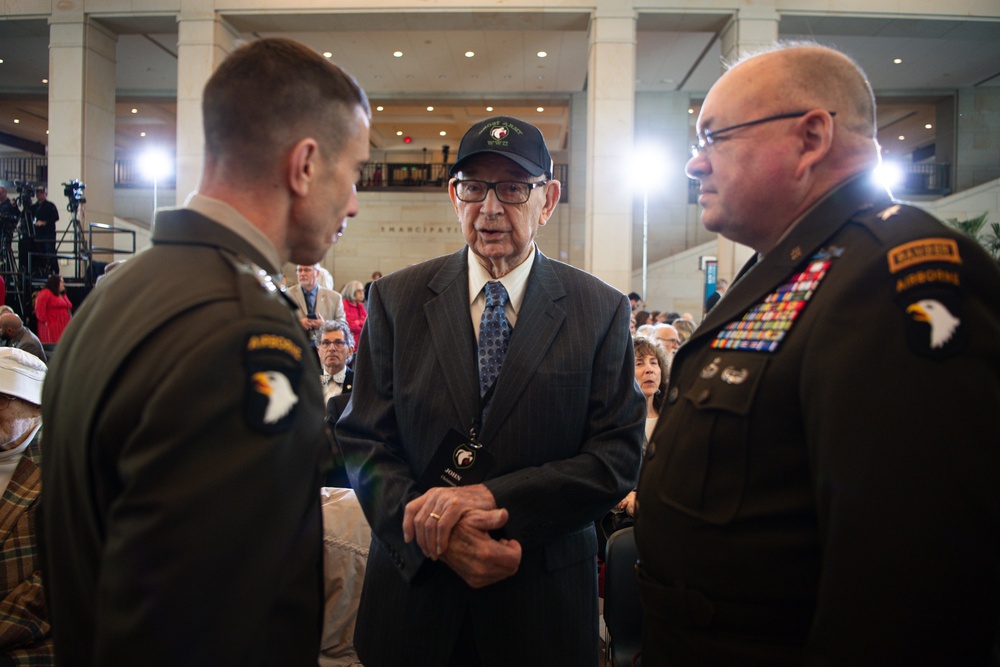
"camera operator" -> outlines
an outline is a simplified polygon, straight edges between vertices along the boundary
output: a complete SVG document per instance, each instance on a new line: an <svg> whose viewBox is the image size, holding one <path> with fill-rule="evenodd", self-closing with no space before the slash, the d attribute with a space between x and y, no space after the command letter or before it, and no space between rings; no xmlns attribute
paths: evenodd
<svg viewBox="0 0 1000 667"><path fill-rule="evenodd" d="M36 189L37 202L34 206L36 251L40 256L36 258L37 268L36 272L43 276L59 272L58 263L55 259L56 224L59 219L59 213L57 207L47 199L47 187L39 185Z"/></svg>
<svg viewBox="0 0 1000 667"><path fill-rule="evenodd" d="M21 213L15 202L9 198L6 187L0 186L0 223L3 227L3 231L6 233L8 229L13 230Z"/></svg>

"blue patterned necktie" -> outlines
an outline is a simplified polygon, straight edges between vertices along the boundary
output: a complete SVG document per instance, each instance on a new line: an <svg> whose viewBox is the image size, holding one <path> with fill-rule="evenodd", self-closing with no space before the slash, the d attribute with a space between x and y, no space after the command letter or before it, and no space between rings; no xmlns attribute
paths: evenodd
<svg viewBox="0 0 1000 667"><path fill-rule="evenodd" d="M479 370L481 397L485 395L497 378L506 353L512 329L505 314L505 305L508 300L507 291L499 281L486 282L485 308L481 318L479 336Z"/></svg>
<svg viewBox="0 0 1000 667"><path fill-rule="evenodd" d="M316 293L313 291L307 291L303 290L303 292L307 308L307 315L311 317L315 315L315 303Z"/></svg>

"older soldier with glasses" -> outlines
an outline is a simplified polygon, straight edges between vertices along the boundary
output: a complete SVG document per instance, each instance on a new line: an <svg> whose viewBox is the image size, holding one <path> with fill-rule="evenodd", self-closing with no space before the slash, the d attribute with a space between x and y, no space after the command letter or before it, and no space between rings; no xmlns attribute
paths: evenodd
<svg viewBox="0 0 1000 667"><path fill-rule="evenodd" d="M699 182L704 227L757 251L674 359L667 400L649 445L638 488L636 530L644 619L642 665L993 665L1000 608L1000 451L995 420L1000 408L1000 273L995 262L970 239L950 230L923 211L896 202L871 177L879 161L873 92L858 65L839 51L815 45L790 45L748 58L731 67L709 91L698 119L699 143L686 169Z"/></svg>

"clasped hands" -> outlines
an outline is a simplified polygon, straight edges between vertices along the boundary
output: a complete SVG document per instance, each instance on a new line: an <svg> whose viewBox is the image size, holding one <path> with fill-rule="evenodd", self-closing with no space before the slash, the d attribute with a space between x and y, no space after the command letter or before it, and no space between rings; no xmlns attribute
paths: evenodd
<svg viewBox="0 0 1000 667"><path fill-rule="evenodd" d="M487 487L481 484L460 487L434 487L405 506L403 521L403 535L406 542L415 540L427 558L444 561L471 587L480 588L502 580L516 573L521 559L521 546L517 540L495 539L488 532L501 528L508 520L508 510L497 508L495 499Z"/></svg>

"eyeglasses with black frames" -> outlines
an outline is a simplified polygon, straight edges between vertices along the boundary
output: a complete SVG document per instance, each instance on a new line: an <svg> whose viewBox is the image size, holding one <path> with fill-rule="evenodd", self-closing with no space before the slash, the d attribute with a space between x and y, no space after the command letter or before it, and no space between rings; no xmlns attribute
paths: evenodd
<svg viewBox="0 0 1000 667"><path fill-rule="evenodd" d="M334 340L323 340L319 343L320 347L326 348L332 346L340 347L344 347L348 345L347 341L340 339Z"/></svg>
<svg viewBox="0 0 1000 667"><path fill-rule="evenodd" d="M701 154L708 154L711 148L717 143L732 138L725 135L739 129L775 121L803 117L812 110L805 110L774 115L730 126L716 130L706 129L698 136L698 143L691 146L691 157L697 157ZM836 111L829 111L831 116L836 116Z"/></svg>
<svg viewBox="0 0 1000 667"><path fill-rule="evenodd" d="M461 201L469 203L477 203L485 200L489 191L493 189L499 202L507 204L522 204L527 202L533 190L550 182L546 181L534 183L512 181L498 182L490 182L475 180L464 180L454 179L454 184L456 196Z"/></svg>

